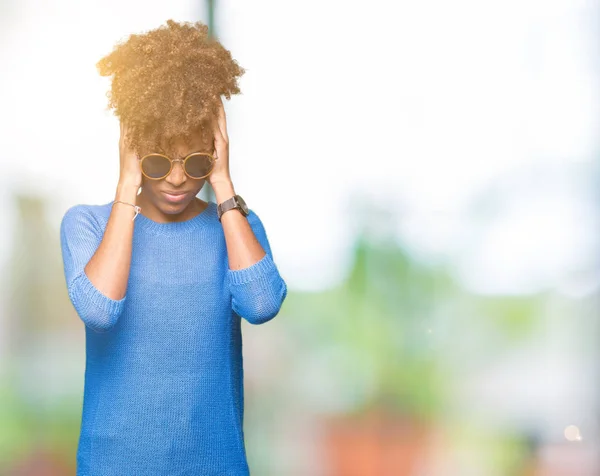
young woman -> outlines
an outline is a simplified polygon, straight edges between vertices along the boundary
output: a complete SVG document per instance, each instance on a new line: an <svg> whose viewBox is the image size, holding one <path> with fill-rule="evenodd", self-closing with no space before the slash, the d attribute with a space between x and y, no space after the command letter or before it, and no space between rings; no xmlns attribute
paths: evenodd
<svg viewBox="0 0 600 476"><path fill-rule="evenodd" d="M77 453L77 476L143 475L248 476L243 427L244 402L241 318L252 324L264 323L277 316L288 290L275 264L263 223L235 192L229 169L229 139L221 95L238 94L237 78L245 72L202 23L179 23L169 20L166 25L141 35L132 35L98 63L101 75L112 76L110 103L121 123L120 154L120 176L114 200L101 205L74 205L66 211L61 223L61 243L68 294L86 329L86 365L81 429ZM216 202L205 202L196 197L207 180L215 192Z"/></svg>

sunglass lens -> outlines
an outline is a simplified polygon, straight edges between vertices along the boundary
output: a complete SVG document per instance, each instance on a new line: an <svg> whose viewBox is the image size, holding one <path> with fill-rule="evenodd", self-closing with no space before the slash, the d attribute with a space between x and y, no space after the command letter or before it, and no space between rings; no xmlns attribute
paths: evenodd
<svg viewBox="0 0 600 476"><path fill-rule="evenodd" d="M213 162L212 158L208 155L204 154L191 154L187 159L185 165L187 173L192 177L197 178L201 178L207 176L211 171L213 166Z"/></svg>
<svg viewBox="0 0 600 476"><path fill-rule="evenodd" d="M149 155L144 158L141 165L144 173L151 178L156 178L156 179L164 177L168 174L171 166L169 159L163 156L159 155Z"/></svg>

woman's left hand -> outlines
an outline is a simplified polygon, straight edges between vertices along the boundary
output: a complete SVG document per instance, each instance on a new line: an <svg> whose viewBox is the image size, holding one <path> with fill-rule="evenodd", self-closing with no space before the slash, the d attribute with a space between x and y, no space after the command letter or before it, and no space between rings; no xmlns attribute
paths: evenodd
<svg viewBox="0 0 600 476"><path fill-rule="evenodd" d="M213 127L215 154L217 158L214 168L207 180L213 187L217 184L226 183L230 183L231 179L229 167L229 140L228 138L225 111L222 99L219 95L219 107L216 121L213 121Z"/></svg>

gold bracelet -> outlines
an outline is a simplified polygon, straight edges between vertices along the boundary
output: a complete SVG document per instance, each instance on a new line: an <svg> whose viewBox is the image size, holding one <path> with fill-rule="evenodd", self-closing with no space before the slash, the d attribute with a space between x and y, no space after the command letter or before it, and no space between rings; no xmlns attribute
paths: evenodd
<svg viewBox="0 0 600 476"><path fill-rule="evenodd" d="M136 212L132 220L132 221L135 220L135 219L141 210L141 207L138 206L130 203L118 200L114 200L113 203L114 206L114 203L121 203L129 205L134 207Z"/></svg>

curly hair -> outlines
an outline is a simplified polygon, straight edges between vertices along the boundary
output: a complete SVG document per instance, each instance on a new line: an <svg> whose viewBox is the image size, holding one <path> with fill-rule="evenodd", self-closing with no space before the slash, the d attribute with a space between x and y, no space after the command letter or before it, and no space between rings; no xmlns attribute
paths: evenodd
<svg viewBox="0 0 600 476"><path fill-rule="evenodd" d="M111 89L106 93L109 100L108 107L128 126L130 145L137 154L144 150L166 151L161 144L171 144L176 137L182 137L188 144L193 134L201 133L204 141L212 137L211 124L217 114L221 94L230 99L232 94L239 94L238 78L246 72L232 57L231 53L209 34L208 26L200 22L176 22L168 19L167 24L141 34L133 34L116 45L111 53L100 60L96 65L101 76L112 76Z"/></svg>

